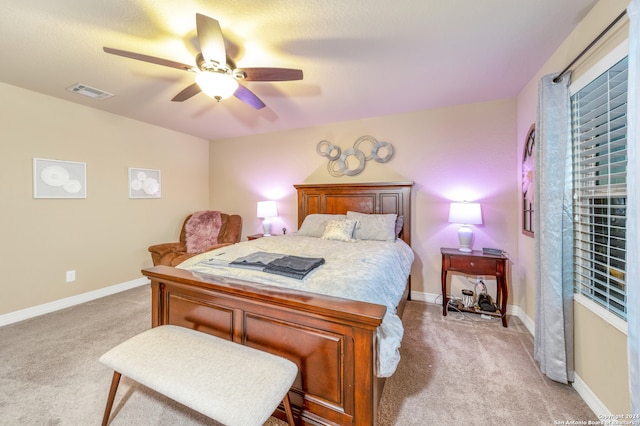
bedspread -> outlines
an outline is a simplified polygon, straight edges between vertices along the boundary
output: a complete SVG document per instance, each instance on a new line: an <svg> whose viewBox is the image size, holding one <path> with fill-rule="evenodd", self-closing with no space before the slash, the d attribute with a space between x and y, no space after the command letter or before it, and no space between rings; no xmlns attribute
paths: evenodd
<svg viewBox="0 0 640 426"><path fill-rule="evenodd" d="M396 314L396 308L403 294L414 258L411 248L401 240L390 242L359 240L348 242L329 240L292 234L283 236L261 238L228 246L198 255L187 260L176 267L197 273L235 278L252 282L289 288L337 297L379 304L388 307L382 323L378 330L378 354L377 377L388 377L394 372L400 359L399 349L403 334L402 322ZM229 266L230 262L255 252L266 252L300 256L324 258L325 263L312 271L302 280L249 269Z"/></svg>

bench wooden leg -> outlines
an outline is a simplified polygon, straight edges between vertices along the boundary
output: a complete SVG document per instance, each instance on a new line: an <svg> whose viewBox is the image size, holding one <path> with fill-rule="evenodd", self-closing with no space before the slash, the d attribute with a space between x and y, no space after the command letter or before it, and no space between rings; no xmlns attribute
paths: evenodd
<svg viewBox="0 0 640 426"><path fill-rule="evenodd" d="M103 419L102 426L106 426L108 423L113 404L119 383L121 377L121 373L114 372L113 378L107 402Z"/></svg>
<svg viewBox="0 0 640 426"><path fill-rule="evenodd" d="M287 419L289 425L291 426L295 426L295 424L290 401L289 394L287 393L284 398L283 401L284 406Z"/></svg>

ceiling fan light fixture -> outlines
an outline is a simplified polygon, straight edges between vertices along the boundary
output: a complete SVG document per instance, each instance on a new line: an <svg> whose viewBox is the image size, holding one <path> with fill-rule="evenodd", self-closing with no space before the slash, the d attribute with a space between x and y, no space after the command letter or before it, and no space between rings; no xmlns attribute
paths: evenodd
<svg viewBox="0 0 640 426"><path fill-rule="evenodd" d="M238 83L234 77L228 74L214 71L204 71L198 73L194 79L203 92L210 97L219 101L233 95L238 88Z"/></svg>
<svg viewBox="0 0 640 426"><path fill-rule="evenodd" d="M256 67L237 69L234 61L229 56L226 51L225 40L218 21L207 16L196 13L196 20L197 39L201 51L195 57L196 66L134 52L107 47L103 47L104 52L136 60L196 73L195 82L191 83L171 99L172 102L182 102L202 92L218 101L233 95L246 104L256 109L263 109L266 105L249 89L238 81L251 81L262 82L302 80L303 76L302 70L285 68L263 67ZM87 88L81 94L89 94Z"/></svg>

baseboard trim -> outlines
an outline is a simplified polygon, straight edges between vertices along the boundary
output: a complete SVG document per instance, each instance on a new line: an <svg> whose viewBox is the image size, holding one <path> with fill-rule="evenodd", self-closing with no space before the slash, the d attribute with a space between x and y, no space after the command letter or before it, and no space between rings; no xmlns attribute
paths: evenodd
<svg viewBox="0 0 640 426"><path fill-rule="evenodd" d="M142 277L137 279L118 284L93 291L69 297L40 305L16 311L6 314L0 315L0 326L8 325L25 320L80 304L124 291L150 283L149 279Z"/></svg>
<svg viewBox="0 0 640 426"><path fill-rule="evenodd" d="M604 418L610 418L612 414L597 396L593 392L586 383L582 380L578 374L574 373L574 381L572 384L573 387L593 412L600 418L600 416L604 416Z"/></svg>
<svg viewBox="0 0 640 426"><path fill-rule="evenodd" d="M516 316L520 319L523 324L531 334L531 335L535 337L535 322L518 306L514 306L513 308L513 312L512 314Z"/></svg>
<svg viewBox="0 0 640 426"><path fill-rule="evenodd" d="M437 301L442 296L434 294L421 292L417 291L412 291L411 294L411 300L427 302L428 303L442 303Z"/></svg>

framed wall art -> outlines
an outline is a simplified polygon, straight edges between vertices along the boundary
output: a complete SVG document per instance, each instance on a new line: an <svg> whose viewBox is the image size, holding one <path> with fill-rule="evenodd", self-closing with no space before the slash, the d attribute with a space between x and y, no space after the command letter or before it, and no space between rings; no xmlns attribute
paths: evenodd
<svg viewBox="0 0 640 426"><path fill-rule="evenodd" d="M86 183L86 163L38 158L33 158L33 198L87 198Z"/></svg>
<svg viewBox="0 0 640 426"><path fill-rule="evenodd" d="M137 168L129 168L128 176L129 188L129 198L161 198L161 187L160 170L145 169Z"/></svg>

